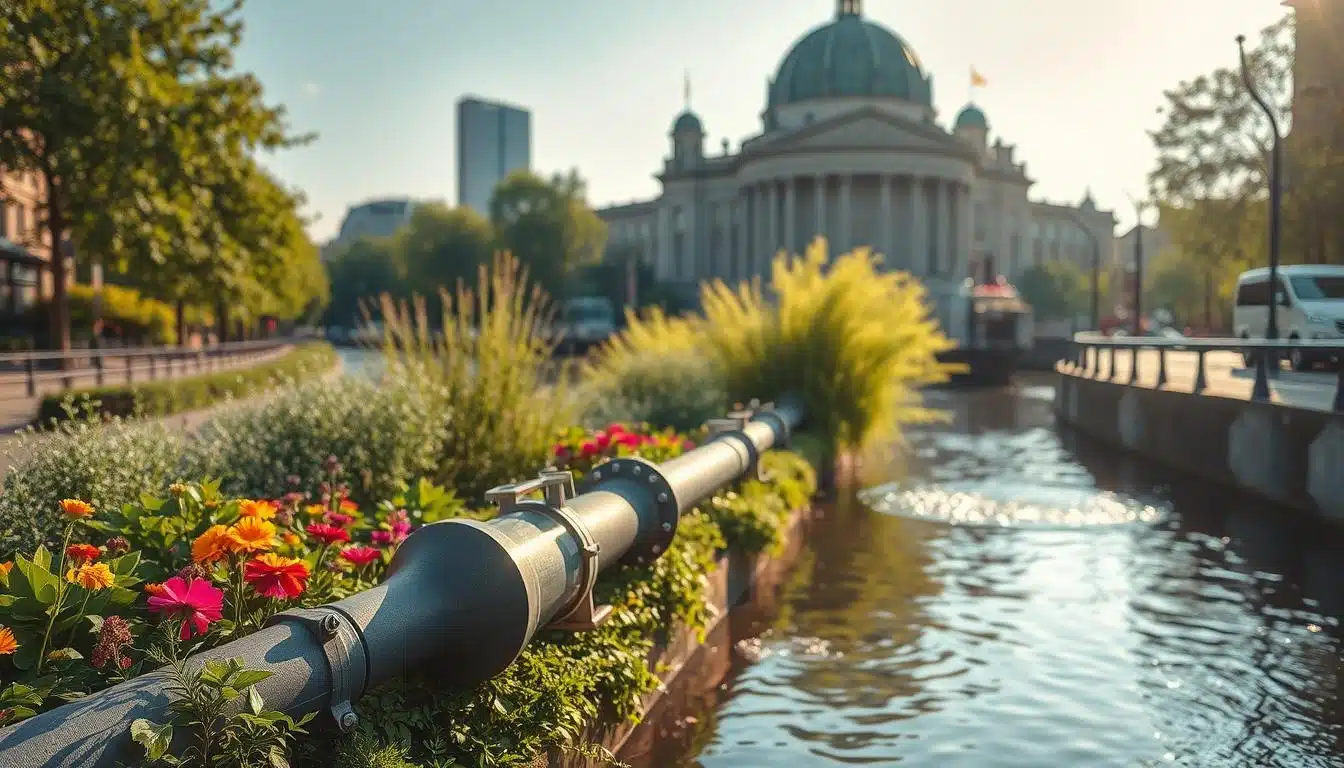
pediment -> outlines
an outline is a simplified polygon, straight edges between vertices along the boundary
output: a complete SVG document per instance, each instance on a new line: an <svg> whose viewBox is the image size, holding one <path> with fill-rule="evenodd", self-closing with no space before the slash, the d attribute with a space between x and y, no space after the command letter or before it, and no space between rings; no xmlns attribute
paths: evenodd
<svg viewBox="0 0 1344 768"><path fill-rule="evenodd" d="M935 127L919 124L876 112L864 111L809 126L770 143L767 151L852 150L963 152L967 151L960 141Z"/></svg>

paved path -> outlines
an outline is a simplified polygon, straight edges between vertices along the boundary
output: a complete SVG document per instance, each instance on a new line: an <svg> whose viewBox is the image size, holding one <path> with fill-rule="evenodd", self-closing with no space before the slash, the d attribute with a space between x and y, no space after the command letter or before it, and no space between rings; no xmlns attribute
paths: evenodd
<svg viewBox="0 0 1344 768"><path fill-rule="evenodd" d="M1292 406L1320 410L1331 411L1338 379L1336 372L1297 372L1282 370L1270 379L1272 401ZM1254 369L1244 369L1241 354L1232 352L1208 352L1206 358L1207 389L1204 394L1249 400L1254 384ZM1167 390L1192 392L1197 372L1197 352L1167 351ZM1139 352L1138 386L1154 388L1159 367L1159 352L1150 348ZM1116 382L1128 382L1131 368L1131 351L1116 350ZM1108 353L1102 352L1101 369L1104 375L1109 372Z"/></svg>
<svg viewBox="0 0 1344 768"><path fill-rule="evenodd" d="M0 435L11 433L31 423L36 416L43 396L65 391L64 372L52 371L39 371L38 397L28 396L26 373L0 372ZM195 360L175 361L170 368L161 360L155 364L155 380L178 378L243 367L270 361L290 351L291 345L277 347L221 359L211 359L208 368L198 368ZM74 388L88 388L97 386L97 373L89 367L68 372ZM126 382L126 374L121 360L116 360L105 372L104 382L113 387ZM133 369L134 381L140 383L149 382L149 366L143 362L138 362Z"/></svg>

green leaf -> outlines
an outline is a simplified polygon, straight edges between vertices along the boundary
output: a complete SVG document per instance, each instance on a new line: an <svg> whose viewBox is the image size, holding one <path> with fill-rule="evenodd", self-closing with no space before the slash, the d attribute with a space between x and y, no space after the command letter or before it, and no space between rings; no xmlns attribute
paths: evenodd
<svg viewBox="0 0 1344 768"><path fill-rule="evenodd" d="M83 618L91 624L89 632L93 634L96 634L100 632L105 621L103 616L99 615L87 615Z"/></svg>
<svg viewBox="0 0 1344 768"><path fill-rule="evenodd" d="M264 700L257 688L254 686L248 688L248 707L251 713L255 715L261 713L264 709Z"/></svg>
<svg viewBox="0 0 1344 768"><path fill-rule="evenodd" d="M290 764L285 754L283 746L278 745L273 745L269 751L269 761L272 768L289 768Z"/></svg>
<svg viewBox="0 0 1344 768"><path fill-rule="evenodd" d="M244 669L236 673L230 682L235 687L241 689L248 688L257 684L271 677L273 673L269 671Z"/></svg>
<svg viewBox="0 0 1344 768"><path fill-rule="evenodd" d="M45 570L51 571L52 565L52 555L44 545L40 545L33 554L32 563Z"/></svg>
<svg viewBox="0 0 1344 768"><path fill-rule="evenodd" d="M131 736L134 742L141 745L145 750L148 760L158 760L164 757L171 745L173 734L173 726L169 724L157 724L145 719L136 719L131 726Z"/></svg>
<svg viewBox="0 0 1344 768"><path fill-rule="evenodd" d="M115 575L120 576L129 576L133 574L141 559L141 552L135 551L123 555L108 562L109 566Z"/></svg>
<svg viewBox="0 0 1344 768"><path fill-rule="evenodd" d="M233 672L229 664L225 661L216 659L206 663L199 673L199 679L201 683L217 688L222 687Z"/></svg>

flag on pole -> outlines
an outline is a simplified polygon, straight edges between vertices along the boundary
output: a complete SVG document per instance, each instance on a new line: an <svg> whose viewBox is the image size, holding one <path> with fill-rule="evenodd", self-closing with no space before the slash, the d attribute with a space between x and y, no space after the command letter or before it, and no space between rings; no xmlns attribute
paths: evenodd
<svg viewBox="0 0 1344 768"><path fill-rule="evenodd" d="M988 85L988 81L976 68L972 67L970 73L970 80L972 87L984 87Z"/></svg>

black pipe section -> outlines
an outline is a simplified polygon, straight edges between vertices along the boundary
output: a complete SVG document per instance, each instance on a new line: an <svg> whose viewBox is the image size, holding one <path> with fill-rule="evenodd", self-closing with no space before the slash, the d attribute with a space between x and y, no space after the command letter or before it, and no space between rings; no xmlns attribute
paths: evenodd
<svg viewBox="0 0 1344 768"><path fill-rule="evenodd" d="M617 459L591 473L584 493L569 499L546 476L526 490L544 490L548 501L502 500L502 515L487 522L452 520L424 526L402 543L381 585L330 605L281 613L264 629L187 660L194 669L213 659L241 658L248 668L269 670L273 675L256 686L269 708L295 715L325 711L336 728L347 732L359 724L352 704L365 692L395 678L433 674L447 687L468 686L490 678L509 666L541 627L574 627L600 620L603 611L591 612L591 579L619 561L646 562L662 554L675 534L678 516L753 469L761 453L785 443L804 415L797 400L738 416L735 429L720 430L710 441L661 466L637 459ZM109 768L132 753L128 728L138 718L165 723L171 698L165 673L158 670L0 730L0 766L7 768ZM503 499L511 486L491 491ZM558 614L578 605L568 617Z"/></svg>

